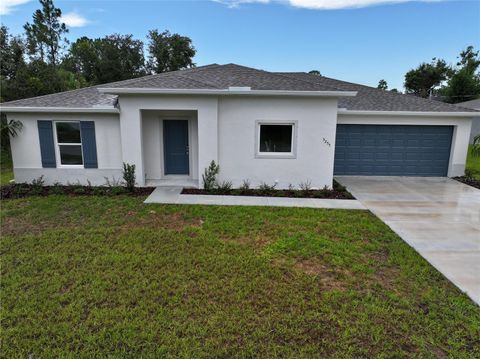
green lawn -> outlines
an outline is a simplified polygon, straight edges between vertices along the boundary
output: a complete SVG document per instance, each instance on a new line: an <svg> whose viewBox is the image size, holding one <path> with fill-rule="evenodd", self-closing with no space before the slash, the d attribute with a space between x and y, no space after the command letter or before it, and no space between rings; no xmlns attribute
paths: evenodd
<svg viewBox="0 0 480 359"><path fill-rule="evenodd" d="M470 145L468 154L467 159L466 168L471 170L472 172L473 170L474 177L480 180L480 157L473 157L470 150L472 146Z"/></svg>
<svg viewBox="0 0 480 359"><path fill-rule="evenodd" d="M480 310L373 215L366 211L237 207L142 205L143 198L125 197L81 197L52 196L2 201L1 280L2 357L91 357L96 356L133 357L295 357L457 357L471 358L480 356Z"/></svg>

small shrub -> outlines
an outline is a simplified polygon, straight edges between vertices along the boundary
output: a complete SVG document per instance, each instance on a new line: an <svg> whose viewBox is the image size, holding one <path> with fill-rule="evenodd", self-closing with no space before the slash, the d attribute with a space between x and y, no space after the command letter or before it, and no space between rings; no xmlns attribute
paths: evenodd
<svg viewBox="0 0 480 359"><path fill-rule="evenodd" d="M64 193L64 189L62 185L58 182L55 182L50 188L49 193L54 194L62 194Z"/></svg>
<svg viewBox="0 0 480 359"><path fill-rule="evenodd" d="M262 182L258 188L259 192L265 195L270 195L274 193L275 191L276 184L272 185L268 185L267 183L263 182Z"/></svg>
<svg viewBox="0 0 480 359"><path fill-rule="evenodd" d="M233 185L234 184L230 181L224 181L222 182L216 186L216 190L220 193L223 194L231 192Z"/></svg>
<svg viewBox="0 0 480 359"><path fill-rule="evenodd" d="M212 190L216 187L217 183L217 182L216 178L220 170L220 167L212 160L208 168L206 168L203 175L202 174L203 188L206 190Z"/></svg>
<svg viewBox="0 0 480 359"><path fill-rule="evenodd" d="M99 187L93 187L92 191L93 195L102 195L106 194L106 192L105 188Z"/></svg>
<svg viewBox="0 0 480 359"><path fill-rule="evenodd" d="M135 173L135 165L133 164L129 164L124 162L123 165L123 178L125 182L125 186L126 188L129 192L133 192L135 187L135 182L136 178Z"/></svg>
<svg viewBox="0 0 480 359"><path fill-rule="evenodd" d="M295 189L294 185L290 183L288 186L288 190L291 191L295 191Z"/></svg>
<svg viewBox="0 0 480 359"><path fill-rule="evenodd" d="M105 182L104 186L107 187L111 188L114 187L119 187L121 185L121 181L120 180L115 178L113 176L111 181L108 177L104 177L105 181Z"/></svg>
<svg viewBox="0 0 480 359"><path fill-rule="evenodd" d="M86 187L79 185L77 185L72 187L72 193L74 194L81 195L86 193Z"/></svg>
<svg viewBox="0 0 480 359"><path fill-rule="evenodd" d="M31 183L32 187L43 187L45 183L43 174L41 176L35 179L33 179Z"/></svg>
<svg viewBox="0 0 480 359"><path fill-rule="evenodd" d="M250 189L250 185L251 185L249 180L247 179L246 179L242 181L242 185L240 186L240 190L244 191L248 191Z"/></svg>
<svg viewBox="0 0 480 359"><path fill-rule="evenodd" d="M311 185L311 181L307 181L299 184L300 190L305 194L309 193L312 189Z"/></svg>

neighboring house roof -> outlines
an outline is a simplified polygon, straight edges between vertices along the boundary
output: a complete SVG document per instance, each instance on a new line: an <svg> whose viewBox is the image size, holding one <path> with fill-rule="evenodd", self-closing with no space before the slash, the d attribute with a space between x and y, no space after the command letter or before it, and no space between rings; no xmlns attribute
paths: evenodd
<svg viewBox="0 0 480 359"><path fill-rule="evenodd" d="M480 98L472 100L471 100L456 104L458 105L456 106L460 106L462 107L471 109L480 110Z"/></svg>
<svg viewBox="0 0 480 359"><path fill-rule="evenodd" d="M334 92L357 91L357 96L343 98L339 98L339 107L354 111L410 111L433 112L467 112L471 110L440 102L378 89L306 73L278 72L269 72L233 64L221 65L214 64L205 66L153 75L54 94L3 103L3 107L80 108L93 109L116 106L117 96L100 92L100 88L119 89L135 89L222 90L231 87L249 87L253 90L294 91L319 91Z"/></svg>

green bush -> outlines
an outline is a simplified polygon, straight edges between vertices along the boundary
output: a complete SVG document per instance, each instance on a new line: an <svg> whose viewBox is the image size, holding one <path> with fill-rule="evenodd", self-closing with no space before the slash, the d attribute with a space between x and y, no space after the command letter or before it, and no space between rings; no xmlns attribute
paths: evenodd
<svg viewBox="0 0 480 359"><path fill-rule="evenodd" d="M129 192L133 192L134 191L136 178L135 173L135 165L133 164L123 163L123 178L125 182L125 186L126 188Z"/></svg>
<svg viewBox="0 0 480 359"><path fill-rule="evenodd" d="M212 190L217 186L217 182L216 177L218 174L220 170L220 166L215 163L216 162L212 160L208 168L206 168L202 177L203 182L203 186L205 190Z"/></svg>

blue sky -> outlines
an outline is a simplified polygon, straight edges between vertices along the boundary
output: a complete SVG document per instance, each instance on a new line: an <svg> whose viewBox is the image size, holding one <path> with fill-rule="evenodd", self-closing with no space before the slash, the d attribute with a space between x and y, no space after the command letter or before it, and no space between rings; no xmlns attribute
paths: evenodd
<svg viewBox="0 0 480 359"><path fill-rule="evenodd" d="M197 65L231 62L272 71L307 71L318 68L324 76L375 86L382 77L387 80L390 88L403 88L403 78L406 71L433 57L441 57L453 63L460 51L468 45L473 45L480 50L480 1L474 0L426 1L378 0L228 0L164 1L160 0L140 1L92 1L58 0L54 3L60 7L71 25L68 37L73 40L81 36L98 37L113 33L131 33L137 38L144 39L148 30L153 28L166 29L191 37L197 50L195 61ZM37 1L19 0L0 0L1 21L13 33L21 33L24 22L31 21L32 12L39 6ZM372 6L352 8L351 4Z"/></svg>

